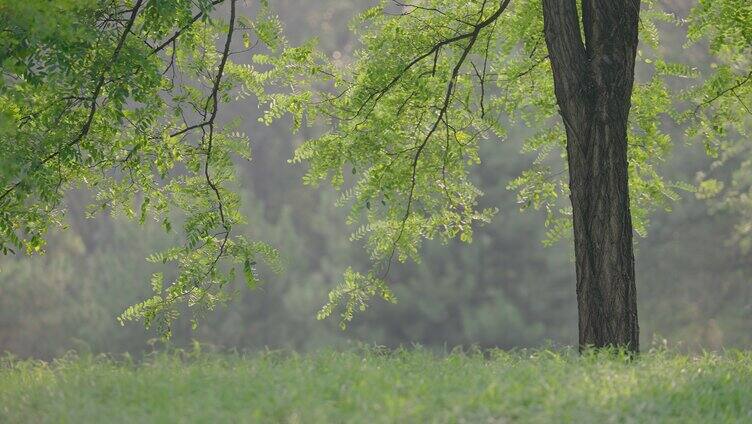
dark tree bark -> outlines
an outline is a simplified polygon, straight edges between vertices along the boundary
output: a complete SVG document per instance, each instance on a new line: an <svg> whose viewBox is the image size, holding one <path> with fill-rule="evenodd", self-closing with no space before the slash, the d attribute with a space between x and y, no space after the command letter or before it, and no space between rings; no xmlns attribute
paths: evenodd
<svg viewBox="0 0 752 424"><path fill-rule="evenodd" d="M552 65L557 102L566 128L568 161L575 247L580 348L615 346L634 352L639 351L639 331L637 313L631 216L629 207L627 149L627 124L634 78L634 66L638 40L639 0L582 0L582 19L578 15L575 0L543 0L544 32Z"/></svg>

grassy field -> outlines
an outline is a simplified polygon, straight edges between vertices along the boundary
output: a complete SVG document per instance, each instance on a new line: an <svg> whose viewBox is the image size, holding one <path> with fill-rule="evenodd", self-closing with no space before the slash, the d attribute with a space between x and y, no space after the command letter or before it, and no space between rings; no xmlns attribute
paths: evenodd
<svg viewBox="0 0 752 424"><path fill-rule="evenodd" d="M111 423L185 422L378 423L467 422L471 423L548 422L604 423L609 422L661 422L696 423L752 422L752 352L727 352L721 355L707 354L693 357L664 352L645 354L633 361L614 353L579 357L571 352L532 351L435 354L421 349L388 352L370 349L302 355L276 352L245 355L174 352L154 355L137 362L127 358L69 357L48 363L5 359L0 366L0 423Z"/></svg>

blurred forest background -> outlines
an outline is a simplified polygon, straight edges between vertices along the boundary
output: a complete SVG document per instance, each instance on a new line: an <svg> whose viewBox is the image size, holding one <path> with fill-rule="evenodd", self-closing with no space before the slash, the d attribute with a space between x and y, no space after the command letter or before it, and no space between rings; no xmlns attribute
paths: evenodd
<svg viewBox="0 0 752 424"><path fill-rule="evenodd" d="M253 103L226 106L225 115L243 117L253 145L253 161L243 165L241 187L250 224L243 230L254 238L268 241L281 250L286 262L284 274L265 273L265 286L251 292L239 284L236 300L207 317L196 331L191 331L188 313L175 327L173 344L184 345L194 339L224 348L252 349L285 347L306 350L358 341L390 346L415 343L437 347L474 344L507 348L576 343L577 331L571 239L545 247L544 213L520 210L515 193L505 187L534 160L519 152L525 129L510 133L509 139L482 143L484 162L474 176L486 193L483 202L501 209L493 223L479 229L472 244L427 244L422 264L401 264L390 273L399 302L394 306L376 301L342 332L336 318L318 322L314 316L348 265L366 270L367 258L361 247L348 241L351 229L344 224L345 210L334 207L338 194L330 188L311 189L300 182L305 167L286 163L296 145L316 131L311 128L293 136L283 121L268 127L256 122L259 110ZM121 327L116 318L126 307L150 295L148 280L155 266L144 261L145 256L171 242L157 224L144 228L123 218L105 216L85 217L86 191L82 190L69 193L68 229L51 235L46 255L33 257L5 256L0 261L0 349L20 356L53 357L70 349L95 352L147 351L155 334L136 323ZM657 338L686 350L752 346L752 254L735 242L735 213L685 191L670 211L655 212L646 238L638 238L636 259L642 342L647 347ZM293 44L315 35L330 58L346 64L355 45L347 24L357 11L375 3L361 0L273 0L272 5L278 13ZM730 178L734 168L714 166L701 145L681 142L682 128L673 128L676 144L664 171L669 180L695 182L700 171L722 180ZM709 59L700 49L680 50L684 37L681 27L665 27L665 44L669 58L708 67ZM687 14L692 0L663 0L665 9L680 16Z"/></svg>

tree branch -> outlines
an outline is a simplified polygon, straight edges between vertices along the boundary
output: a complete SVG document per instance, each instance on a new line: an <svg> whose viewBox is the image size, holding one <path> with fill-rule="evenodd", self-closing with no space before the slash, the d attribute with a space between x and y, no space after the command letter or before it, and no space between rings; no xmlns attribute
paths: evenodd
<svg viewBox="0 0 752 424"><path fill-rule="evenodd" d="M407 221L411 213L411 209L414 199L414 192L417 182L417 169L421 154L427 145L431 137L435 132L441 122L444 121L449 108L459 72L466 59L470 53L482 29L495 22L508 6L511 0L503 0L498 9L487 19L479 22L474 26L474 30L463 37L470 39L463 50L452 71L451 77L448 82L443 102L436 119L421 143L418 147L413 158L412 165L411 183L409 191L405 213L400 226L400 230L392 245L390 256L387 262L387 266L382 279L389 273L398 242L402 238ZM414 61L409 66L418 62Z"/></svg>
<svg viewBox="0 0 752 424"><path fill-rule="evenodd" d="M587 56L581 35L578 15L575 0L543 0L544 32L553 71L556 95L560 105L566 109L572 98L576 96L581 88L583 79L587 74ZM571 113L567 109L565 113Z"/></svg>
<svg viewBox="0 0 752 424"><path fill-rule="evenodd" d="M195 22L206 14L202 11L194 15L188 24L185 25L174 33L174 34L152 50L151 54L156 54L162 50L182 35L182 33L189 29ZM212 7L224 2L226 0L215 0L211 2Z"/></svg>
<svg viewBox="0 0 752 424"><path fill-rule="evenodd" d="M137 0L131 11L131 14L122 33L115 50L105 68L102 72L92 93L90 99L90 105L87 119L76 137L69 141L62 147L45 157L41 162L32 167L31 174L53 159L57 157L64 151L72 147L81 141L89 132L95 116L97 108L97 101L100 95L106 79L107 74L117 60L134 23L143 1L144 0ZM22 177L3 192L0 196L0 202L4 199L24 181Z"/></svg>

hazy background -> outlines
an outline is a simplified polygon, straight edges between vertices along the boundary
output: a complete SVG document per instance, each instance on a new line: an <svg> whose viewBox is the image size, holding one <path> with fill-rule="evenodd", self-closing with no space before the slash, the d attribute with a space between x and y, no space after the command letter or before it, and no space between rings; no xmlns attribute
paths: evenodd
<svg viewBox="0 0 752 424"><path fill-rule="evenodd" d="M242 165L240 181L250 224L242 230L249 236L274 243L286 259L285 274L264 273L266 285L252 292L239 283L237 300L207 317L197 331L191 333L187 318L178 322L173 344L184 345L194 339L224 348L250 349L287 347L302 350L361 341L391 346L416 343L437 347L476 344L486 347L541 346L549 341L559 344L576 344L576 308L571 243L568 239L552 247L543 247L543 215L535 212L520 213L514 194L504 187L534 159L520 154L521 132L510 131L510 139L483 144L483 163L474 175L486 195L483 201L502 210L493 223L479 229L472 245L427 243L423 263L396 266L390 278L400 303L391 306L375 300L345 331L339 330L337 318L318 322L314 315L349 264L362 271L369 266L362 248L347 241L352 229L344 225L344 210L333 207L337 195L332 189L303 187L300 180L305 166L287 164L293 149L314 130L291 136L285 120L269 128L255 122L259 109L251 103L224 107L224 114L247 117L247 132L252 139L253 161ZM143 227L107 216L85 219L86 192L72 192L69 196L69 230L51 234L47 254L41 257L0 257L0 348L19 356L51 357L72 349L96 352L147 351L155 334L134 323L121 328L116 319L123 309L150 294L148 276L157 269L143 260L146 255L172 242L156 225ZM733 244L735 217L687 193L671 212L654 213L648 236L638 240L636 260L642 343L648 347L656 338L689 349L752 346L752 257ZM273 0L272 4L280 16L293 43L315 35L329 56L346 62L356 44L346 25L356 11L375 2L332 0ZM668 179L693 182L698 171L708 171L710 164L701 146L684 143L677 128L675 152L664 168ZM675 57L701 64L709 60L699 51L681 51L682 31L673 28L666 41ZM671 10L685 14L690 0L665 1ZM730 170L714 168L713 175L723 178Z"/></svg>

